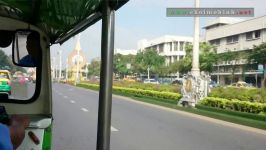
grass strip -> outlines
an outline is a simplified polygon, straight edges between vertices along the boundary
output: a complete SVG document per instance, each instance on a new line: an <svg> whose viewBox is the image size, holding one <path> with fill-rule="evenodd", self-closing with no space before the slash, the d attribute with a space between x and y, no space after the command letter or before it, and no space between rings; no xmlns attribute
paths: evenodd
<svg viewBox="0 0 266 150"><path fill-rule="evenodd" d="M244 118L243 116L239 116L233 115L229 113L225 113L221 112L208 110L206 109L186 108L178 106L175 104L167 102L167 101L156 98L147 97L141 96L136 96L124 93L117 92L113 92L113 94L114 94L127 97L140 101L165 107L183 111L196 114L213 118L230 122L234 123L248 126L260 129L266 130L266 123L265 121L250 119L252 118ZM99 90L96 88L92 88L80 86L81 87L97 91Z"/></svg>
<svg viewBox="0 0 266 150"><path fill-rule="evenodd" d="M229 115L241 117L255 120L262 121L266 122L266 115L261 115L250 113L235 111L223 109L217 108L201 105L197 105L196 108L203 110L205 110L213 112L227 114Z"/></svg>

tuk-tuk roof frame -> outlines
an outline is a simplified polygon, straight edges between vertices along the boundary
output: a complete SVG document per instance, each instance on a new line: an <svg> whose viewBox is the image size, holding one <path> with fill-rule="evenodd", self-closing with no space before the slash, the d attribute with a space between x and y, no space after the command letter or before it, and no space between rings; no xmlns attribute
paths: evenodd
<svg viewBox="0 0 266 150"><path fill-rule="evenodd" d="M41 0L18 0L20 1L0 0L0 16L6 17L23 21L33 25L39 28L50 38L50 44L63 43L70 38L75 35L84 30L98 21L102 18L102 14L101 10L104 0ZM112 9L116 10L130 0L110 0Z"/></svg>

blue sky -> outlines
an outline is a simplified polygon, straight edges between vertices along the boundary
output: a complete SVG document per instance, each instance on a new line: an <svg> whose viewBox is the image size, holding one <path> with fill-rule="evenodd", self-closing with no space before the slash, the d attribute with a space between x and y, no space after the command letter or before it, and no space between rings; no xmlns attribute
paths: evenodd
<svg viewBox="0 0 266 150"><path fill-rule="evenodd" d="M166 17L166 7L194 7L194 0L131 0L120 9L116 13L115 36L115 48L126 49L137 49L137 42L142 39L151 39L168 34L169 35L174 35L193 36L193 26L194 25L193 18L185 17L172 17L170 18ZM80 37L81 47L87 56L87 60L89 61L93 58L100 56L101 34L101 21L82 32ZM265 8L266 4L266 0L201 0L201 7L251 7L255 8L255 17L266 15L266 10ZM63 57L61 58L67 58L68 54L75 48L76 38L70 39L62 45L55 45L51 47L51 57L56 57L56 50L63 50ZM201 26L205 26L208 21L214 18L200 18ZM63 64L67 60L63 59ZM202 34L205 32L202 30ZM241 18L244 19L249 19L247 18Z"/></svg>

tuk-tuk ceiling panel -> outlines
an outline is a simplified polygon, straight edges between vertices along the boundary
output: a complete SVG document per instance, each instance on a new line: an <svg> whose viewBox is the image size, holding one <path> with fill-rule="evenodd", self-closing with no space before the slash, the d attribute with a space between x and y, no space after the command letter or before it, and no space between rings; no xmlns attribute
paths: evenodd
<svg viewBox="0 0 266 150"><path fill-rule="evenodd" d="M0 15L3 16L17 19L28 22L32 24L37 26L47 33L50 38L52 44L60 36L66 34L70 30L74 28L77 24L81 22L89 16L95 13L100 11L101 2L105 0L0 0ZM115 10L128 0L112 0L116 3Z"/></svg>

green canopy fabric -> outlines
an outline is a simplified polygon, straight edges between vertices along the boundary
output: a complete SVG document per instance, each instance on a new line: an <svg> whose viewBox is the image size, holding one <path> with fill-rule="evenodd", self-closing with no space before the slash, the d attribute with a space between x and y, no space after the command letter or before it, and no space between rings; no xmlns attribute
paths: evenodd
<svg viewBox="0 0 266 150"><path fill-rule="evenodd" d="M46 33L50 38L51 44L58 43L63 43L59 40L66 35L72 30L77 28L81 28L82 25L87 25L86 27L92 24L101 19L101 7L103 0L0 0L0 16L12 18L27 22L34 25L38 27ZM116 10L129 0L110 0L112 8ZM80 30L84 30L84 28Z"/></svg>

